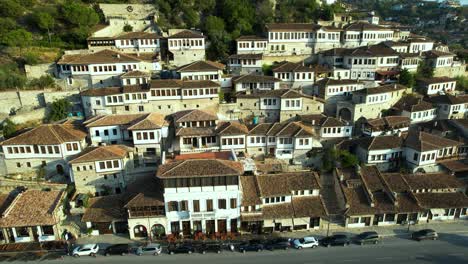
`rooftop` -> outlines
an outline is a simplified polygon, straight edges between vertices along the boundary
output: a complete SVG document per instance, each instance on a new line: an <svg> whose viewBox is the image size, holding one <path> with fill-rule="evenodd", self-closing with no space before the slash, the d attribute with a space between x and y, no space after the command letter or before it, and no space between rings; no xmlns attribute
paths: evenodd
<svg viewBox="0 0 468 264"><path fill-rule="evenodd" d="M41 125L18 135L3 141L0 144L5 146L6 145L54 145L61 144L67 142L71 142L80 141L84 140L87 135L79 122L67 122L60 124L47 124Z"/></svg>
<svg viewBox="0 0 468 264"><path fill-rule="evenodd" d="M54 215L56 211L60 206L60 203L63 197L63 191L52 191L26 190L16 196L7 209L5 209L0 219L0 227L26 227L48 225L54 225L58 223Z"/></svg>

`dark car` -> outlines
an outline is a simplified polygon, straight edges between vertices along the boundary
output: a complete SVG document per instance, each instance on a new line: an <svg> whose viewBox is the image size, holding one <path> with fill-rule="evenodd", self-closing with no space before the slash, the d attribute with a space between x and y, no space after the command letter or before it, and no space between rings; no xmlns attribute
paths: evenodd
<svg viewBox="0 0 468 264"><path fill-rule="evenodd" d="M287 250L291 245L289 240L285 238L279 238L277 239L270 240L265 244L264 248L268 250L272 250L279 249Z"/></svg>
<svg viewBox="0 0 468 264"><path fill-rule="evenodd" d="M259 241L255 240L252 240L247 243L243 243L240 245L239 246L239 251L243 253L247 252L248 251L255 251L259 252L263 250L264 248L263 244Z"/></svg>
<svg viewBox="0 0 468 264"><path fill-rule="evenodd" d="M412 239L419 241L424 240L436 240L438 239L438 235L437 232L431 229L425 229L414 232L412 235Z"/></svg>
<svg viewBox="0 0 468 264"><path fill-rule="evenodd" d="M222 249L221 245L217 243L203 243L198 249L197 247L198 252L199 252L203 254L209 253L207 252L221 253Z"/></svg>
<svg viewBox="0 0 468 264"><path fill-rule="evenodd" d="M105 256L114 255L125 255L130 253L130 246L127 244L117 244L110 246L105 249L104 254Z"/></svg>
<svg viewBox="0 0 468 264"><path fill-rule="evenodd" d="M334 235L327 237L323 238L320 242L322 245L327 247L339 245L345 246L350 244L350 240L349 240L348 236L341 234L336 234L338 235Z"/></svg>
<svg viewBox="0 0 468 264"><path fill-rule="evenodd" d="M168 247L168 251L170 255L182 253L191 254L195 251L194 247L190 244L181 244L179 245L171 245Z"/></svg>
<svg viewBox="0 0 468 264"><path fill-rule="evenodd" d="M364 232L356 236L354 240L357 244L363 245L364 244L376 244L380 242L380 239L378 233L374 231L370 231L368 232Z"/></svg>

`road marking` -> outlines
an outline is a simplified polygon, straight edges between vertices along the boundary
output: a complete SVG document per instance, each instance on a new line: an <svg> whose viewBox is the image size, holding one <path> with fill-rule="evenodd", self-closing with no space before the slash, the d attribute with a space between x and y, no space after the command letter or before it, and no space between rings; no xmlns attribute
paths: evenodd
<svg viewBox="0 0 468 264"><path fill-rule="evenodd" d="M451 256L463 256L466 254L462 253L451 253L447 255Z"/></svg>
<svg viewBox="0 0 468 264"><path fill-rule="evenodd" d="M343 262L357 262L360 260L356 259L346 259L348 260L343 260Z"/></svg>

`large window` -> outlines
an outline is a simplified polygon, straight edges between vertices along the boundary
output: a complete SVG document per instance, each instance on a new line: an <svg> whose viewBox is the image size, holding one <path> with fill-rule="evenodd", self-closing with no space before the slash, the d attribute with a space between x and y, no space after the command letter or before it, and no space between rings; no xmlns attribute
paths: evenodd
<svg viewBox="0 0 468 264"><path fill-rule="evenodd" d="M193 211L196 212L200 212L200 201L198 200L193 200Z"/></svg>
<svg viewBox="0 0 468 264"><path fill-rule="evenodd" d="M174 211L179 211L178 208L178 202L176 201L172 201L168 203L168 208L169 212Z"/></svg>
<svg viewBox="0 0 468 264"><path fill-rule="evenodd" d="M226 209L226 199L218 199L218 209Z"/></svg>
<svg viewBox="0 0 468 264"><path fill-rule="evenodd" d="M213 201L212 199L208 199L207 201L206 199L206 211L211 212L213 211Z"/></svg>

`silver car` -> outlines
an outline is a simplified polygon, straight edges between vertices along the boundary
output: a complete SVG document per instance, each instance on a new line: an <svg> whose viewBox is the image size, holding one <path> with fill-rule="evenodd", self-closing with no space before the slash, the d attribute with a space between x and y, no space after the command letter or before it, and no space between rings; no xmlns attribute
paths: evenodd
<svg viewBox="0 0 468 264"><path fill-rule="evenodd" d="M161 245L159 244L149 244L145 246L141 246L137 248L135 253L139 256L144 255L154 255L156 256L161 254L162 250Z"/></svg>

